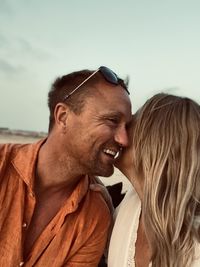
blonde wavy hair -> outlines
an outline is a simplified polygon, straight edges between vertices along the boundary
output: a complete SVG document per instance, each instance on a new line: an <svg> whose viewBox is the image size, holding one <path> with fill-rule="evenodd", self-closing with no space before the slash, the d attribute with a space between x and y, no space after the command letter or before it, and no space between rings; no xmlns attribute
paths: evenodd
<svg viewBox="0 0 200 267"><path fill-rule="evenodd" d="M152 251L152 267L184 267L191 266L194 257L195 249L195 243L200 241L200 106L195 102L190 99L166 94L157 94L147 101L143 107L136 114L133 138L134 150L134 159L136 172L141 173L144 180L144 196L142 210L143 210L145 227Z"/></svg>

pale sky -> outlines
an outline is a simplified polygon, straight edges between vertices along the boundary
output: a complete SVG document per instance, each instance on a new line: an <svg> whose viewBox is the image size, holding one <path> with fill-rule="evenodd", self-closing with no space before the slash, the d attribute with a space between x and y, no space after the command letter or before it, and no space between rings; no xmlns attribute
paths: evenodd
<svg viewBox="0 0 200 267"><path fill-rule="evenodd" d="M123 78L130 75L130 83L129 87L134 112L151 96L161 91L165 91L190 97L200 103L200 0L194 0L111 0L19 0L0 0L0 127L8 127L12 129L18 129L40 131L47 131L48 123L47 94L51 84L57 76L61 76L75 70L88 69L96 69L103 64L112 69Z"/></svg>

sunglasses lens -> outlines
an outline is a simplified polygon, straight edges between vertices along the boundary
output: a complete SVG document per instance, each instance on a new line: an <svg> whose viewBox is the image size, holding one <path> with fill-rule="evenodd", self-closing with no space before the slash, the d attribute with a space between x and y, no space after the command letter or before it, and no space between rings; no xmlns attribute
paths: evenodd
<svg viewBox="0 0 200 267"><path fill-rule="evenodd" d="M106 81L115 85L121 85L127 92L129 95L129 92L126 85L123 80L119 79L117 75L111 70L108 68L104 66L102 66L100 67L84 80L83 80L81 84L80 84L73 90L69 93L70 94L65 95L64 100L65 100L76 91L92 77L99 71L103 76Z"/></svg>
<svg viewBox="0 0 200 267"><path fill-rule="evenodd" d="M101 66L99 69L99 70L104 77L107 81L113 84L118 85L118 78L116 74L111 70L108 68L104 66Z"/></svg>
<svg viewBox="0 0 200 267"><path fill-rule="evenodd" d="M118 78L118 76L110 69L104 66L101 66L99 69L99 70L105 79L106 80L111 83L115 85L120 85L126 90L128 94L130 94L128 90L126 85L122 79Z"/></svg>

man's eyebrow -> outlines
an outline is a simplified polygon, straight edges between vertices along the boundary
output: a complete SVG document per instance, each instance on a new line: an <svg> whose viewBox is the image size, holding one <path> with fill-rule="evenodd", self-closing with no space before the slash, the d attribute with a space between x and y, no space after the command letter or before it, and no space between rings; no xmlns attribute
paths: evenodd
<svg viewBox="0 0 200 267"><path fill-rule="evenodd" d="M107 117L111 116L116 117L121 117L125 115L121 112L119 111L112 111L114 112L110 111L112 112L102 114L102 117Z"/></svg>
<svg viewBox="0 0 200 267"><path fill-rule="evenodd" d="M125 117L124 113L123 113L119 111L112 111L114 112L104 113L106 114L101 114L101 116L100 116L102 119L115 118L120 120ZM131 118L125 121L126 128L129 128L131 126L132 122L132 115Z"/></svg>

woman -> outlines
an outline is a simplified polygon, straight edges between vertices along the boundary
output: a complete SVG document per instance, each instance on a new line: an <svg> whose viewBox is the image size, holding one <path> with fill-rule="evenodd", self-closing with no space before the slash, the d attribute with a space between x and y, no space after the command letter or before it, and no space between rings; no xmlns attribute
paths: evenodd
<svg viewBox="0 0 200 267"><path fill-rule="evenodd" d="M127 193L119 208L112 234L109 248L108 267L144 267L148 266L157 267L200 267L200 232L200 108L198 104L187 98L164 94L157 94L147 101L143 107L134 115L133 121L132 146L124 153L117 166L133 185L134 189Z"/></svg>

